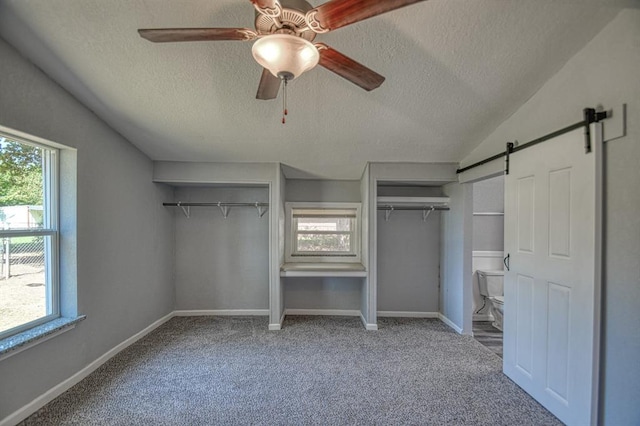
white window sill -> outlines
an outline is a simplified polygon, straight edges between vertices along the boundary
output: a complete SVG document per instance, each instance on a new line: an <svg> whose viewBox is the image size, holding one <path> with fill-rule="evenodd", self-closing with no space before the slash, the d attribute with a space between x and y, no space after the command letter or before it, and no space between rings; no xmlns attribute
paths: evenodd
<svg viewBox="0 0 640 426"><path fill-rule="evenodd" d="M364 266L360 263L285 263L281 268L280 277L366 277L367 273Z"/></svg>
<svg viewBox="0 0 640 426"><path fill-rule="evenodd" d="M73 318L63 317L55 319L46 323L6 338L0 340L0 361L47 340L74 328L76 324L85 319L84 315Z"/></svg>

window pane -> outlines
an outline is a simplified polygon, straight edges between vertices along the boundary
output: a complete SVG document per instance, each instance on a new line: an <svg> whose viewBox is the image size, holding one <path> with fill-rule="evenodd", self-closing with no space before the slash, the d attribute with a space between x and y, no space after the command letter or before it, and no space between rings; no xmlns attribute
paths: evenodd
<svg viewBox="0 0 640 426"><path fill-rule="evenodd" d="M51 150L20 142L0 135L0 333L58 312L53 295L58 291L52 287L56 281L54 245L55 236L2 235L2 230L56 229L56 224L51 222L50 209L48 201L53 194L48 193L53 188L50 184L56 180L51 173L56 169Z"/></svg>
<svg viewBox="0 0 640 426"><path fill-rule="evenodd" d="M348 218L338 218L316 217L318 218L310 217L303 218L297 218L297 229L301 231L350 231L351 227L352 219Z"/></svg>
<svg viewBox="0 0 640 426"><path fill-rule="evenodd" d="M299 234L297 237L297 252L340 252L351 253L351 242L349 234Z"/></svg>
<svg viewBox="0 0 640 426"><path fill-rule="evenodd" d="M43 317L47 315L47 291L45 271L45 244L49 244L51 238L47 236L0 238L0 250L2 262L0 264L0 332Z"/></svg>
<svg viewBox="0 0 640 426"><path fill-rule="evenodd" d="M0 136L0 229L33 229L42 228L45 222L44 208L43 149L8 139Z"/></svg>

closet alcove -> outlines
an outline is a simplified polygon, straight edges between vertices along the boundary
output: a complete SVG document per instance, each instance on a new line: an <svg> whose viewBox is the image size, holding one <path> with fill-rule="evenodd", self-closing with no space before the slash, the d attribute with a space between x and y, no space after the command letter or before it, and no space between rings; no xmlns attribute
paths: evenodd
<svg viewBox="0 0 640 426"><path fill-rule="evenodd" d="M360 316L363 295L366 291L366 272L357 270L350 271L346 274L342 271L325 272L322 267L310 265L315 271L309 273L304 276L288 276L284 272L281 279L285 311L287 315L311 314ZM285 203L361 203L361 184L360 180L298 179L286 179Z"/></svg>
<svg viewBox="0 0 640 426"><path fill-rule="evenodd" d="M213 311L220 312L229 311L268 314L269 310L269 190L268 185L248 184L208 184L174 186L174 202L178 206L167 206L174 209L175 231L175 269L176 309L180 311L200 312Z"/></svg>
<svg viewBox="0 0 640 426"><path fill-rule="evenodd" d="M439 310L440 269L441 253L441 212L448 210L449 198L443 195L442 186L432 186L419 183L379 181L376 188L377 196L377 241L377 312L379 317L391 316L396 317L437 317Z"/></svg>

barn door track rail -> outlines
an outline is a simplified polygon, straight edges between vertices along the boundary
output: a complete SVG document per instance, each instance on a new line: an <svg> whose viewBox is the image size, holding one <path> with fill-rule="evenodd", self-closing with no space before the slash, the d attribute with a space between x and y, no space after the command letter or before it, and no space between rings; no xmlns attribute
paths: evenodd
<svg viewBox="0 0 640 426"><path fill-rule="evenodd" d="M609 117L606 111L597 111L593 108L585 108L583 111L583 120L571 125L528 142L516 146L517 142L507 142L505 151L482 160L465 167L458 169L456 173L461 173L503 157L505 157L505 173L509 175L509 156L514 153L554 138L584 126L585 146L585 153L591 153L591 143L590 124L599 122Z"/></svg>
<svg viewBox="0 0 640 426"><path fill-rule="evenodd" d="M190 207L218 207L223 215L223 218L227 218L231 208L240 207L252 207L256 208L259 217L263 217L268 210L269 203L259 202L249 203L227 202L183 202L179 201L174 203L163 203L163 206L170 207L180 207L185 217L190 218Z"/></svg>

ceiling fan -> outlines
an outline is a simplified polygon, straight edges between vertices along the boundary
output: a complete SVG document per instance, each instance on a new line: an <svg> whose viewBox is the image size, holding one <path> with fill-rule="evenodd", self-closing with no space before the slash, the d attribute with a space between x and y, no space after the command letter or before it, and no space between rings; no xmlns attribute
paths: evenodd
<svg viewBox="0 0 640 426"><path fill-rule="evenodd" d="M315 8L303 0L250 0L257 11L255 23L255 31L247 28L186 28L138 29L140 36L153 42L212 41L224 41L228 40L245 41L257 40L251 50L257 62L264 67L258 88L256 99L266 100L276 98L282 81L286 83L318 64L368 91L375 89L381 85L385 78L379 74L323 43L312 43L317 34L325 33L423 0L331 0Z"/></svg>

